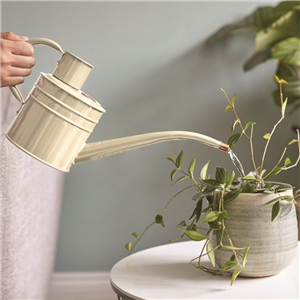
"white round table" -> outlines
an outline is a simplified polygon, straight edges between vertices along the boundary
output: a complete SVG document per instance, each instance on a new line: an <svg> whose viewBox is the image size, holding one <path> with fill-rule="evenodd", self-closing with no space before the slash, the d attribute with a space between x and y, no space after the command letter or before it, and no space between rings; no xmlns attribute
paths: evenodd
<svg viewBox="0 0 300 300"><path fill-rule="evenodd" d="M296 256L292 264L287 268L278 274L273 276L261 278L248 278L238 277L232 286L230 286L230 277L226 276L213 276L200 270L189 264L190 260L198 256L202 248L203 241L199 242L189 241L169 244L152 248L135 253L121 260L115 264L110 273L111 285L118 298L123 300L158 299L227 299L299 299L299 243ZM203 262L209 264L208 260L205 256Z"/></svg>

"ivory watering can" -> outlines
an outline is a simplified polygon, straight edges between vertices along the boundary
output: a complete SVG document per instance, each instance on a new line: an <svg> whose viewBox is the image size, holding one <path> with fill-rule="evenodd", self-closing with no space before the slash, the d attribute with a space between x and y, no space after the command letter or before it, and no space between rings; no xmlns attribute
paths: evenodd
<svg viewBox="0 0 300 300"><path fill-rule="evenodd" d="M13 94L22 104L13 122L6 132L6 137L16 146L31 156L48 165L63 172L68 172L73 164L85 162L162 142L174 140L194 140L226 152L229 150L229 146L222 142L201 134L183 131L173 131L150 133L87 144L86 142L100 118L105 111L98 102L80 90L93 67L93 66L68 51L64 51L56 42L43 38L37 38L26 41L32 45L41 44L49 46L59 51L63 54L58 62L53 74L41 73L25 101L16 86L9 87Z"/></svg>

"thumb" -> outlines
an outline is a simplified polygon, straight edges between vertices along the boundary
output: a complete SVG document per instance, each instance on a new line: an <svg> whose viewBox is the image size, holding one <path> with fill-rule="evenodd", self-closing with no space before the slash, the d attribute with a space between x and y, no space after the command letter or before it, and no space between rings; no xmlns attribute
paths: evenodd
<svg viewBox="0 0 300 300"><path fill-rule="evenodd" d="M25 41L29 38L28 37L24 36L19 36L12 32L1 32L1 38L14 41Z"/></svg>

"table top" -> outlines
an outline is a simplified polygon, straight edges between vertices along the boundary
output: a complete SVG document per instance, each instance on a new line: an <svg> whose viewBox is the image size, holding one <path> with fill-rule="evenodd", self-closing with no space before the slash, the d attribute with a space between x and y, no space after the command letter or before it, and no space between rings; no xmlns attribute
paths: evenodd
<svg viewBox="0 0 300 300"><path fill-rule="evenodd" d="M199 242L189 241L169 244L152 248L135 253L121 260L115 264L110 273L111 284L115 292L123 299L135 300L146 299L171 299L175 300L196 299L299 299L299 243L296 256L292 264L287 268L276 275L262 278L248 278L238 277L232 287L230 284L230 276L213 276L198 269L189 263L191 259L195 258L199 255L203 245L203 241ZM209 263L207 256L203 257L203 264Z"/></svg>

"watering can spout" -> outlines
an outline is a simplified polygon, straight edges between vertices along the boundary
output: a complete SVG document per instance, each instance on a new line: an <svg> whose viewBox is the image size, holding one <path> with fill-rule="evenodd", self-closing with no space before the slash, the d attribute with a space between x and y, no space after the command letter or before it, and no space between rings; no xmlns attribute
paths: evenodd
<svg viewBox="0 0 300 300"><path fill-rule="evenodd" d="M73 164L77 164L95 160L108 156L152 145L159 143L176 140L193 140L207 145L221 150L227 152L229 148L227 144L202 134L192 132L182 131L167 131L165 132L159 132L144 134L121 138L99 142L92 143L86 144L78 155L75 159Z"/></svg>

